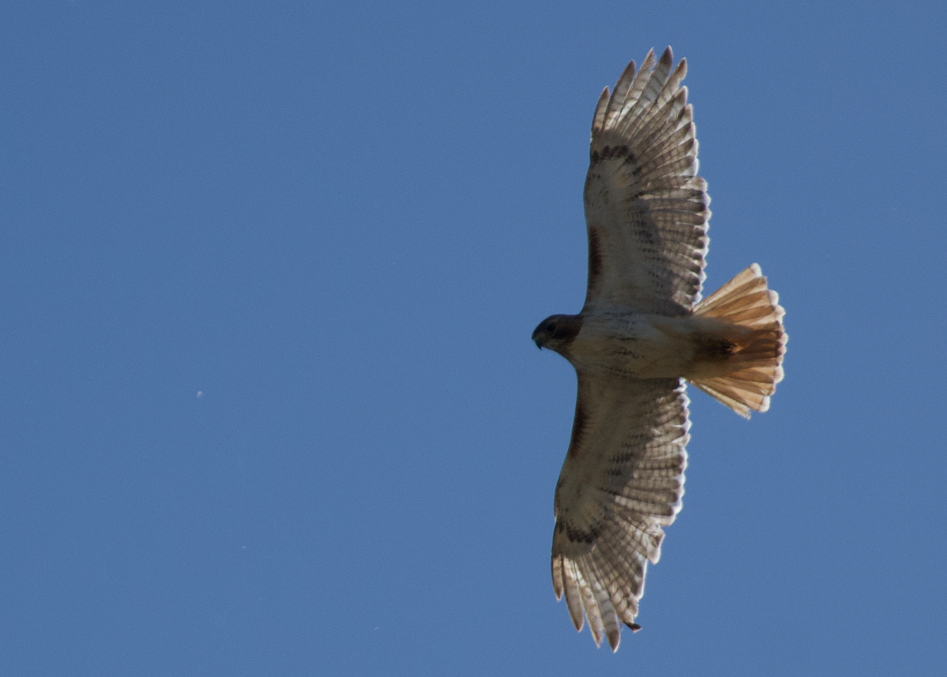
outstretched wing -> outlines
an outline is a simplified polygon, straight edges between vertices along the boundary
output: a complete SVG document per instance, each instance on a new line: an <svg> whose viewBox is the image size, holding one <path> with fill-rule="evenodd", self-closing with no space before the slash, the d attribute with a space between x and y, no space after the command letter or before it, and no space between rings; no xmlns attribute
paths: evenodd
<svg viewBox="0 0 947 677"><path fill-rule="evenodd" d="M655 67L653 52L649 52L637 75L633 60L624 71L610 96L607 87L602 93L593 118L590 165L584 192L589 245L589 277L584 311L616 305L637 311L670 315L682 315L699 300L708 242L707 231L710 212L705 180L697 176L697 142L691 106L687 104L687 88L680 85L686 74L686 61L681 60L672 73L673 56L669 46Z"/></svg>
<svg viewBox="0 0 947 677"><path fill-rule="evenodd" d="M577 631L583 628L583 611L597 645L605 635L613 651L619 647L621 623L637 628L633 623L643 591L647 562L657 563L664 534L662 527L672 523L681 506L689 424L685 385L681 379L659 379L632 381L606 378L579 373L577 402L572 439L556 490L556 520L552 552L552 578L557 599L565 595L571 617Z"/></svg>

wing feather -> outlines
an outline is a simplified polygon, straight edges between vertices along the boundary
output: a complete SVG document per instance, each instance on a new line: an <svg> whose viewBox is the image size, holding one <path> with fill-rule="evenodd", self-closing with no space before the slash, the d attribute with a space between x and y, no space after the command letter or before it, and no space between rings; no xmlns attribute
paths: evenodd
<svg viewBox="0 0 947 677"><path fill-rule="evenodd" d="M611 127L620 115L629 90L635 78L636 70L636 65L633 59L625 68L616 84L613 95L609 96L607 87L604 94L605 104L602 118L593 121L593 136L596 130L596 121L599 128ZM649 63L646 58L645 64Z"/></svg>
<svg viewBox="0 0 947 677"><path fill-rule="evenodd" d="M691 105L687 104L687 88L680 85L686 74L686 62L682 59L672 71L673 56L669 47L656 64L652 50L636 73L634 61L624 71L610 96L606 88L599 100L593 120L589 170L585 188L585 207L589 241L589 279L584 311L617 306L642 312L681 316L699 301L708 242L707 227L710 214L706 182L696 175L698 146Z"/></svg>
<svg viewBox="0 0 947 677"><path fill-rule="evenodd" d="M603 127L607 108L610 101L609 91L608 87L605 87L600 95L593 118L593 136L596 129ZM634 70L634 60L627 66L633 70Z"/></svg>
<svg viewBox="0 0 947 677"><path fill-rule="evenodd" d="M623 83L620 78L615 90L619 95L616 99L615 104L612 108L614 115L606 117L606 130L614 127L627 117L629 110L633 110L635 102L639 99L650 81L651 72L654 67L654 52L650 50L637 73L627 70L622 74L632 79Z"/></svg>
<svg viewBox="0 0 947 677"><path fill-rule="evenodd" d="M663 527L672 523L681 506L689 425L685 385L679 378L632 381L579 373L576 419L582 430L575 431L556 489L556 518L552 554L553 585L558 599L564 595L575 627L581 631L584 612L597 645L605 637L614 651L619 646L621 623L632 625L642 596L647 564L659 561Z"/></svg>

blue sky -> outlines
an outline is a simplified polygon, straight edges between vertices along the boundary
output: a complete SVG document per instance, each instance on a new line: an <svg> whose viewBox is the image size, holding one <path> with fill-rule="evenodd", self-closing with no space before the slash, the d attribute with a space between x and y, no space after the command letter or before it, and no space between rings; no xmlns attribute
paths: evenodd
<svg viewBox="0 0 947 677"><path fill-rule="evenodd" d="M357 675L612 674L936 675L947 665L945 444L943 438L945 193L947 12L941 3L600 3L116 2L5 2L0 9L0 383L0 672L4 675ZM626 633L617 656L575 632L549 581L553 491L571 429L576 384L571 366L529 341L534 325L552 312L577 312L584 298L586 250L581 198L593 105L628 62L669 44L687 60L704 176L713 198L707 292L755 260L787 308L787 372L768 413L747 422L691 389L693 429L684 510L668 531L660 564L650 569L636 636Z"/></svg>

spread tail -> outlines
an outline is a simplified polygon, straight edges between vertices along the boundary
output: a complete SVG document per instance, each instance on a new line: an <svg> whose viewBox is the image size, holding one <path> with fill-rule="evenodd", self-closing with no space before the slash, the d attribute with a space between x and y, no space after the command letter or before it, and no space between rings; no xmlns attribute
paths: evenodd
<svg viewBox="0 0 947 677"><path fill-rule="evenodd" d="M724 360L716 359L716 367L712 369L698 369L689 382L748 419L751 411L766 412L776 386L783 378L782 364L788 338L783 325L784 309L778 304L778 295L769 289L758 265L752 264L695 307L695 317L715 320L726 346Z"/></svg>

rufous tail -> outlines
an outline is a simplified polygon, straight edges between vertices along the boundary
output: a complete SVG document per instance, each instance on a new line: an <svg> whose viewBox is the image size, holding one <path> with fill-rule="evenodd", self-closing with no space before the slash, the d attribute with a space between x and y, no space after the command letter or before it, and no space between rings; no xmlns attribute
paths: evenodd
<svg viewBox="0 0 947 677"><path fill-rule="evenodd" d="M737 275L717 291L695 306L694 316L722 321L734 330L726 332L729 354L725 362L728 373L702 376L689 380L692 384L715 398L742 416L749 418L750 410L764 412L768 410L771 396L784 375L782 367L788 338L783 325L784 309L779 305L777 293L768 289L766 280L757 264L753 264Z"/></svg>

